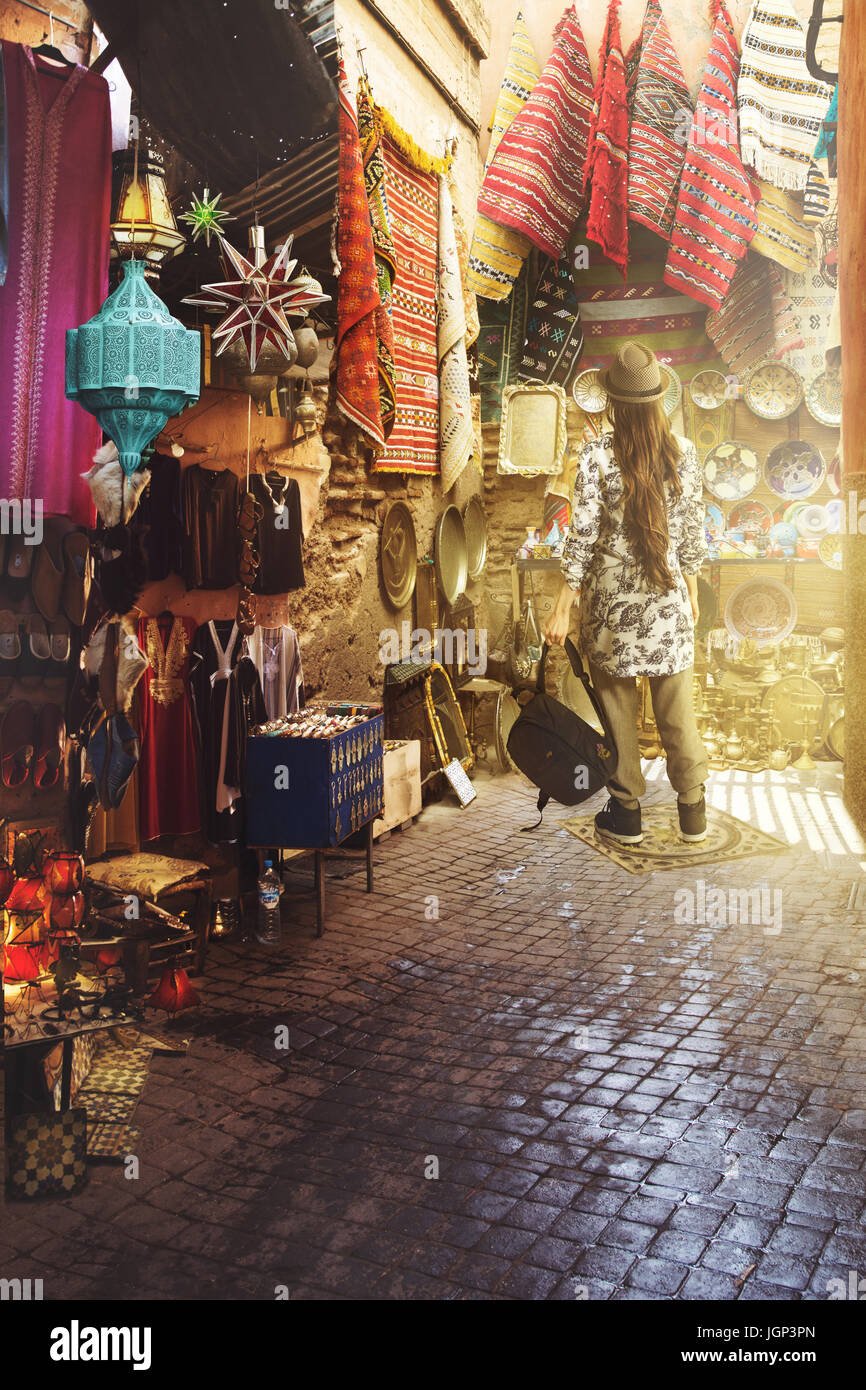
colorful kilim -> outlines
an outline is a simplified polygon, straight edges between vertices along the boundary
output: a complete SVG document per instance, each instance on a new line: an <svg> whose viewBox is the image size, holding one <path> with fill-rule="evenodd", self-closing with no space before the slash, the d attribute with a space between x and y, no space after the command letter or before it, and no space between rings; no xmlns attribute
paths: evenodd
<svg viewBox="0 0 866 1390"><path fill-rule="evenodd" d="M453 222L459 262L466 324L465 340L467 348L471 347L477 339L480 325L476 295L470 288L468 281L469 259L469 243L464 220L457 207L457 192L453 174L449 171L447 177L453 212Z"/></svg>
<svg viewBox="0 0 866 1390"><path fill-rule="evenodd" d="M757 207L757 229L752 242L752 249L790 270L801 271L814 262L816 245L814 229L803 221L803 195L782 190L767 182L759 181L760 197Z"/></svg>
<svg viewBox="0 0 866 1390"><path fill-rule="evenodd" d="M785 288L782 271L771 262L768 266L771 280L775 330L775 356L779 358L803 349L804 341L796 312Z"/></svg>
<svg viewBox="0 0 866 1390"><path fill-rule="evenodd" d="M741 374L764 359L772 356L779 357L790 351L796 341L796 327L791 320L791 307L781 283L781 277L775 266L758 255L748 254L738 269L726 300L719 310L707 315L706 332L733 373ZM783 316L785 326L780 334L776 315Z"/></svg>
<svg viewBox="0 0 866 1390"><path fill-rule="evenodd" d="M623 283L619 271L591 248L589 269L580 272L577 287L584 337L582 368L610 365L619 348L630 338L637 338L655 352L661 362L674 368L683 382L714 361L716 353L705 332L706 310L692 299L671 289L663 280L664 263L657 259L637 259L639 244L635 244L627 282ZM655 248L659 243L647 231L642 237Z"/></svg>
<svg viewBox="0 0 866 1390"><path fill-rule="evenodd" d="M516 383L525 335L527 311L527 269L525 263L508 299L500 301L482 299L479 305L480 331L477 346L482 423L499 422L501 414L502 393L505 387Z"/></svg>
<svg viewBox="0 0 866 1390"><path fill-rule="evenodd" d="M569 388L582 353L584 340L580 316L580 307L571 272L569 257L565 253L558 262L543 257L537 282L531 297L527 316L526 337L519 372L520 380L534 380Z"/></svg>
<svg viewBox="0 0 866 1390"><path fill-rule="evenodd" d="M468 288L477 295L497 300L507 297L530 249L530 244L524 236L497 225L479 212L470 251ZM490 129L491 137L485 164L485 174L492 161L502 137L525 104L539 77L540 68L522 12L517 12L505 69Z"/></svg>
<svg viewBox="0 0 866 1390"><path fill-rule="evenodd" d="M825 354L836 295L836 287L829 282L818 266L802 272L783 271L782 275L786 292L799 322L803 345L801 349L791 352L786 362L797 370L808 386L816 374L826 369Z"/></svg>
<svg viewBox="0 0 866 1390"><path fill-rule="evenodd" d="M670 240L679 184L685 156L685 136L691 124L693 109L688 87L658 0L648 0L636 68L628 152L629 165L628 186L629 217Z"/></svg>
<svg viewBox="0 0 866 1390"><path fill-rule="evenodd" d="M374 105L368 85L363 78L359 82L357 97L359 137L363 160L365 185L369 208L380 302L375 312L379 398L383 437L387 440L394 426L396 415L396 372L392 315L392 290L397 268L393 240L391 236L381 132L376 122Z"/></svg>
<svg viewBox="0 0 866 1390"><path fill-rule="evenodd" d="M384 446L380 407L377 356L376 310L381 305L369 207L357 123L344 67L341 61L340 74L338 209L337 252L341 267L338 285L336 363L336 405L345 416L362 430L367 440L378 453Z"/></svg>
<svg viewBox="0 0 866 1390"><path fill-rule="evenodd" d="M790 0L754 0L743 35L741 63L737 91L742 161L755 169L759 177L782 189L804 190L810 163L833 93L833 88L813 77L806 66L806 35Z"/></svg>
<svg viewBox="0 0 866 1390"><path fill-rule="evenodd" d="M454 227L451 195L446 178L440 175L439 186L438 297L439 417L440 461L443 492L448 492L467 465L474 449L474 438L471 412L470 385L466 346L466 322L458 251Z"/></svg>
<svg viewBox="0 0 866 1390"><path fill-rule="evenodd" d="M731 18L723 0L714 0L714 34L695 114L692 123L665 272L665 282L716 310L723 302L739 261L743 258L756 229L755 192L743 166L738 149L735 96L739 61Z"/></svg>
<svg viewBox="0 0 866 1390"><path fill-rule="evenodd" d="M583 200L583 181L593 97L593 84L587 52L576 11L571 7L556 26L553 53L524 108L501 139L479 195L478 211L499 224L521 233L546 254L556 258L562 253Z"/></svg>
<svg viewBox="0 0 866 1390"><path fill-rule="evenodd" d="M584 179L584 191L589 190L587 236L601 247L608 259L619 266L625 279L628 262L629 120L624 61L618 8L621 0L610 0L606 25L601 47Z"/></svg>
<svg viewBox="0 0 866 1390"><path fill-rule="evenodd" d="M811 162L803 197L803 221L808 225L813 225L821 222L828 215L831 199L831 195L829 182L818 165Z"/></svg>
<svg viewBox="0 0 866 1390"><path fill-rule="evenodd" d="M438 378L436 294L437 282L438 202L436 175L415 168L387 135L383 140L391 231L397 255L398 272L393 292L393 319L397 373L397 420L384 451L374 462L377 471L430 474L438 472Z"/></svg>

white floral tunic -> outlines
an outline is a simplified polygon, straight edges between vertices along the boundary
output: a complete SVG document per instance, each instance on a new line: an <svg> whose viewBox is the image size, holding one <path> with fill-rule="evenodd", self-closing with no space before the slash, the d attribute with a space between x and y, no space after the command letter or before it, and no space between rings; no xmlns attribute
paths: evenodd
<svg viewBox="0 0 866 1390"><path fill-rule="evenodd" d="M623 531L622 477L613 455L613 433L608 432L584 445L578 462L569 534L563 552L562 571L569 586L581 590L580 613L581 648L588 661L616 676L674 674L692 665L694 654L693 621L683 574L698 574L706 558L701 470L694 446L685 438L674 436L681 450L679 472L683 491L677 499L668 494L669 546L667 560L677 586L666 594L648 587Z"/></svg>

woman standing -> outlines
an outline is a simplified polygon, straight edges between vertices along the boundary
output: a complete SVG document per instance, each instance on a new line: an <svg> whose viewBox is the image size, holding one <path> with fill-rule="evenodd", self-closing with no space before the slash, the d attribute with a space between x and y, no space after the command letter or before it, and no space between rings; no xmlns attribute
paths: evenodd
<svg viewBox="0 0 866 1390"><path fill-rule="evenodd" d="M585 445L579 458L569 534L563 553L563 584L545 636L550 643L564 643L579 589L581 647L589 662L592 683L604 709L619 752L615 777L607 785L612 797L594 820L599 831L631 845L642 840L640 798L647 788L641 770L637 730L639 692L635 677L648 676L658 732L667 755L667 775L677 794L681 838L694 842L706 837L705 781L709 770L696 722L693 699L694 622L698 614L697 577L706 557L701 471L693 444L672 433L661 402L667 388L653 352L635 340L624 345L603 377L613 429Z"/></svg>

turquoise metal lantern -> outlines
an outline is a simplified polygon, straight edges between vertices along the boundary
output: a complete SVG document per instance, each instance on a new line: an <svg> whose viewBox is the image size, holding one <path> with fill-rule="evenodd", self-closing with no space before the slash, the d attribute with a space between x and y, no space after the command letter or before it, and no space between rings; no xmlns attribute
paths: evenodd
<svg viewBox="0 0 866 1390"><path fill-rule="evenodd" d="M200 334L177 321L147 283L143 260L124 262L122 281L90 321L66 333L66 395L90 412L117 447L124 472L128 477L140 467L142 450L184 406L196 402L200 393Z"/></svg>

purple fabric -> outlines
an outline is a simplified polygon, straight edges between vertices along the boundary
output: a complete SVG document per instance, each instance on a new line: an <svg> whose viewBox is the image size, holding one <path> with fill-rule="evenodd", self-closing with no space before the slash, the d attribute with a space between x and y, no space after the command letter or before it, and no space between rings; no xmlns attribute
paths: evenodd
<svg viewBox="0 0 866 1390"><path fill-rule="evenodd" d="M87 525L93 516L89 489L79 475L89 468L101 435L97 421L78 404L65 399L65 331L94 316L107 292L111 171L111 130L108 86L105 79L78 66L61 69L34 55L29 47L3 40L9 147L9 265L5 283L0 290L0 425L0 497L41 500L45 513L64 513Z"/></svg>

